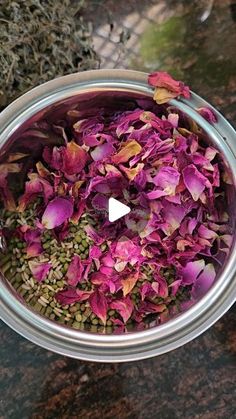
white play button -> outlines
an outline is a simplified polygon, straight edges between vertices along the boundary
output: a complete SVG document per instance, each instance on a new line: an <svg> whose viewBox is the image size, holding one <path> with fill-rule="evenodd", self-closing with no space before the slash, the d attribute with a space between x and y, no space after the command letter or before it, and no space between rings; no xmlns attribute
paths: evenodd
<svg viewBox="0 0 236 419"><path fill-rule="evenodd" d="M113 222L128 214L130 212L130 208L124 204L114 198L109 198L108 207L109 217L109 221L112 222Z"/></svg>

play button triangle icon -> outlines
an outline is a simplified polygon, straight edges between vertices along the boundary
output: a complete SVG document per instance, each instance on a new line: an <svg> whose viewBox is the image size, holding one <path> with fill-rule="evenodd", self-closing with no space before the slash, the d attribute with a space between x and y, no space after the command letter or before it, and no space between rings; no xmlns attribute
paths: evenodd
<svg viewBox="0 0 236 419"><path fill-rule="evenodd" d="M130 208L124 204L114 198L109 198L108 207L109 221L112 222L113 222L121 218L126 215L130 212Z"/></svg>

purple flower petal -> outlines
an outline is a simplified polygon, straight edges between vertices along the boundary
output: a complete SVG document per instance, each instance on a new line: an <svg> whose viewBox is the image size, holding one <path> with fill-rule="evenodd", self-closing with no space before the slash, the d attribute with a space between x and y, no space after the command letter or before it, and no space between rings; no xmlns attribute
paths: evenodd
<svg viewBox="0 0 236 419"><path fill-rule="evenodd" d="M73 141L72 141L68 143L66 148L63 153L63 171L68 174L71 175L79 173L83 170L88 159L88 156L84 149Z"/></svg>
<svg viewBox="0 0 236 419"><path fill-rule="evenodd" d="M183 178L185 185L191 194L194 201L197 201L204 190L208 182L207 178L200 173L194 165L189 165L183 169Z"/></svg>
<svg viewBox="0 0 236 419"><path fill-rule="evenodd" d="M108 197L102 194L97 194L93 197L92 202L92 207L97 210L100 211L104 211L108 210Z"/></svg>
<svg viewBox="0 0 236 419"><path fill-rule="evenodd" d="M216 273L213 264L207 264L204 269L202 273L199 276L193 285L192 292L192 296L195 300L205 295L212 285L213 284L216 277Z"/></svg>
<svg viewBox="0 0 236 419"><path fill-rule="evenodd" d="M160 190L156 189L158 190L154 190L148 193L147 194L147 198L151 200L154 200L167 195L168 194L164 191Z"/></svg>
<svg viewBox="0 0 236 419"><path fill-rule="evenodd" d="M42 243L35 242L33 242L29 244L26 249L27 258L35 257L38 256L43 253L43 248L41 244Z"/></svg>
<svg viewBox="0 0 236 419"><path fill-rule="evenodd" d="M200 273L204 269L205 265L205 263L203 259L195 261L191 262L188 262L185 267L181 269L180 274L182 275L183 281L182 279L182 284L186 285L190 285L193 284Z"/></svg>
<svg viewBox="0 0 236 419"><path fill-rule="evenodd" d="M139 275L140 275L138 271L137 272L129 274L126 278L121 280L122 288L124 297L130 293L134 287L137 281L138 281Z"/></svg>
<svg viewBox="0 0 236 419"><path fill-rule="evenodd" d="M38 197L39 196L43 196L44 198L45 203L47 203L50 198L52 198L54 191L53 187L46 179L42 178L37 174L33 173L28 176L30 179L29 181L25 183L25 190L24 194L20 197L18 210L21 212L25 210L28 204Z"/></svg>
<svg viewBox="0 0 236 419"><path fill-rule="evenodd" d="M33 261L29 261L28 264L33 276L38 282L42 282L46 278L51 267L51 263L47 262L41 262Z"/></svg>
<svg viewBox="0 0 236 419"><path fill-rule="evenodd" d="M147 295L147 297L149 297L153 295L153 291L154 291L152 286L151 286L150 282L146 282L141 286L140 290L141 298L143 302Z"/></svg>
<svg viewBox="0 0 236 419"><path fill-rule="evenodd" d="M169 74L165 72L160 71L150 74L148 78L148 82L150 85L155 87L154 99L158 104L162 104L167 102L171 99L181 95L186 98L190 98L190 92L188 87L184 85L181 81L177 81L172 78Z"/></svg>
<svg viewBox="0 0 236 419"><path fill-rule="evenodd" d="M108 307L107 301L103 293L102 293L97 290L90 296L89 300L90 306L94 314L101 319L104 325L106 324L107 313Z"/></svg>
<svg viewBox="0 0 236 419"><path fill-rule="evenodd" d="M105 240L105 238L101 237L93 227L89 225L86 225L84 229L85 231L92 240L98 245L102 244Z"/></svg>
<svg viewBox="0 0 236 419"><path fill-rule="evenodd" d="M113 256L118 258L122 261L125 261L138 260L141 254L141 250L140 246L135 245L132 240L128 239L128 238L124 236L119 239L119 240L116 245L115 250Z"/></svg>
<svg viewBox="0 0 236 419"><path fill-rule="evenodd" d="M163 219L164 221L165 219L165 223L162 227L163 232L164 231L167 236L171 235L174 231L180 227L180 225L186 214L186 210L181 206L170 203L167 203L162 211Z"/></svg>
<svg viewBox="0 0 236 419"><path fill-rule="evenodd" d="M66 274L66 277L68 285L75 286L82 280L82 278L84 267L82 264L80 257L78 255L74 255L72 261L71 261Z"/></svg>
<svg viewBox="0 0 236 419"><path fill-rule="evenodd" d="M166 194L166 195L170 195L174 194L180 178L180 174L175 168L168 166L166 167L162 167L157 174L152 180L153 183L157 186L163 189Z"/></svg>
<svg viewBox="0 0 236 419"><path fill-rule="evenodd" d="M176 113L170 113L168 116L168 120L172 125L175 128L179 127L178 126L179 119L179 115Z"/></svg>
<svg viewBox="0 0 236 419"><path fill-rule="evenodd" d="M106 158L111 156L115 151L115 148L111 145L113 144L106 143L105 144L99 145L91 152L91 156L94 161L98 161L106 159Z"/></svg>
<svg viewBox="0 0 236 419"><path fill-rule="evenodd" d="M42 223L44 227L48 229L52 229L59 226L69 219L72 216L73 212L73 204L69 200L59 197L58 197L51 201L50 201L46 208L42 217Z"/></svg>
<svg viewBox="0 0 236 419"><path fill-rule="evenodd" d="M205 119L212 124L215 123L217 123L217 117L214 112L214 111L207 107L197 108L198 113Z"/></svg>
<svg viewBox="0 0 236 419"><path fill-rule="evenodd" d="M198 233L200 237L207 239L213 239L217 237L217 233L214 231L209 229L205 226L202 223L198 229Z"/></svg>

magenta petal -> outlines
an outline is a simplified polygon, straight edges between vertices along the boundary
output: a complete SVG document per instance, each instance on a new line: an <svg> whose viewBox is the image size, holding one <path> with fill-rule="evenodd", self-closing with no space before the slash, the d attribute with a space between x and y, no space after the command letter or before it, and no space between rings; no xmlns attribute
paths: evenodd
<svg viewBox="0 0 236 419"><path fill-rule="evenodd" d="M98 145L91 153L91 157L92 157L94 161L99 161L104 159L110 156L115 152L115 148L109 143L104 143L106 144Z"/></svg>
<svg viewBox="0 0 236 419"><path fill-rule="evenodd" d="M198 227L198 232L199 236L205 239L209 239L207 240L213 239L217 237L217 233L212 230L209 229L202 224L201 224L199 228Z"/></svg>
<svg viewBox="0 0 236 419"><path fill-rule="evenodd" d="M63 157L63 168L64 172L70 175L76 174L81 172L85 166L88 159L88 156L85 150L80 146L73 141L72 141L70 142L69 142L64 150Z"/></svg>
<svg viewBox="0 0 236 419"><path fill-rule="evenodd" d="M19 211L24 211L28 204L34 199L39 196L43 195L44 199L45 202L49 202L47 201L52 197L54 193L53 186L46 180L40 177L38 174L32 173L33 174L29 175L30 180L25 183L25 190L24 194L20 197L19 202Z"/></svg>
<svg viewBox="0 0 236 419"><path fill-rule="evenodd" d="M101 319L104 324L106 324L107 313L108 307L107 301L103 293L102 293L97 290L90 296L89 300L90 306L92 310L92 311L97 317Z"/></svg>
<svg viewBox="0 0 236 419"><path fill-rule="evenodd" d="M89 257L92 259L99 259L101 257L102 253L101 248L95 245L91 247L89 253Z"/></svg>
<svg viewBox="0 0 236 419"><path fill-rule="evenodd" d="M200 273L204 268L205 267L205 263L203 259L195 261L191 262L188 262L184 268L182 268L181 272L180 272L183 278L182 284L187 285L193 284Z"/></svg>
<svg viewBox="0 0 236 419"><path fill-rule="evenodd" d="M172 291L172 295L175 296L178 291L182 281L181 280L177 280L175 281L171 284L168 286L170 287Z"/></svg>
<svg viewBox="0 0 236 419"><path fill-rule="evenodd" d="M194 165L188 165L190 166L186 166L183 170L183 178L185 185L191 194L194 201L197 201L204 190L206 185L208 181L206 177L201 174Z"/></svg>
<svg viewBox="0 0 236 419"><path fill-rule="evenodd" d="M24 236L24 240L25 240L27 244L26 253L28 258L33 257L35 257L39 255L43 252L43 249L41 243L41 231L38 229L33 229L29 228L25 231Z"/></svg>
<svg viewBox="0 0 236 419"><path fill-rule="evenodd" d="M66 277L67 279L67 283L72 286L75 286L81 281L84 268L81 261L80 257L78 255L74 255L72 260L67 271Z"/></svg>
<svg viewBox="0 0 236 419"><path fill-rule="evenodd" d="M84 291L72 288L70 288L57 292L55 295L56 300L63 306L63 305L72 304L76 302L83 301L87 300L90 296L91 295L91 291Z"/></svg>
<svg viewBox="0 0 236 419"><path fill-rule="evenodd" d="M216 273L213 264L207 264L204 269L202 273L199 276L193 285L192 291L192 295L194 299L197 299L203 296L207 292L214 282L216 275Z"/></svg>
<svg viewBox="0 0 236 419"><path fill-rule="evenodd" d="M124 323L126 323L129 319L130 318L133 311L134 307L133 303L129 296L125 297L120 300L113 301L110 306L112 307L110 308L117 310L123 319Z"/></svg>
<svg viewBox="0 0 236 419"><path fill-rule="evenodd" d="M35 257L43 253L43 249L41 243L36 242L32 242L32 243L28 245L26 249L26 253L28 258Z"/></svg>
<svg viewBox="0 0 236 419"><path fill-rule="evenodd" d="M45 262L43 262L29 261L29 267L31 271L34 278L39 282L41 282L46 278L49 271L51 267L51 263Z"/></svg>
<svg viewBox="0 0 236 419"><path fill-rule="evenodd" d="M180 81L178 81L174 79L167 73L163 71L159 71L148 75L148 83L152 86L166 89L171 92L175 93L175 96L182 95L186 98L190 98L190 92L188 86L186 86Z"/></svg>
<svg viewBox="0 0 236 419"><path fill-rule="evenodd" d="M95 243L99 245L103 243L105 240L105 238L102 238L92 226L88 225L86 225L84 229L88 235Z"/></svg>
<svg viewBox="0 0 236 419"><path fill-rule="evenodd" d="M156 278L155 278L158 284L158 288L157 286L155 287L154 285L154 288L160 297L165 298L163 299L167 298L168 294L168 287L167 283L165 279L161 277L156 275Z"/></svg>
<svg viewBox="0 0 236 419"><path fill-rule="evenodd" d="M205 119L212 124L217 122L217 117L214 112L214 111L207 107L197 108L198 113Z"/></svg>
<svg viewBox="0 0 236 419"><path fill-rule="evenodd" d="M72 216L73 212L73 204L68 199L60 198L62 197L58 197L49 202L49 203L46 208L42 217L42 223L46 229L52 229L62 224L66 221Z"/></svg>
<svg viewBox="0 0 236 419"><path fill-rule="evenodd" d="M167 195L174 194L175 192L176 186L178 185L180 177L180 174L175 168L167 166L168 167L162 167L157 174L152 180L152 181L156 186L160 187L165 191Z"/></svg>
<svg viewBox="0 0 236 419"><path fill-rule="evenodd" d="M124 236L119 239L119 240L116 245L115 251L113 256L118 257L120 260L125 261L130 261L134 259L138 260L141 254L141 247L137 246L133 241L128 239L128 238Z"/></svg>
<svg viewBox="0 0 236 419"><path fill-rule="evenodd" d="M101 194L97 193L92 200L92 207L97 210L100 211L106 211L108 208L108 197L104 196L106 195Z"/></svg>
<svg viewBox="0 0 236 419"><path fill-rule="evenodd" d="M163 196L166 196L167 194L167 192L160 190L157 189L157 190L152 191L148 193L147 194L147 198L151 200L157 199Z"/></svg>
<svg viewBox="0 0 236 419"><path fill-rule="evenodd" d="M146 296L149 296L153 294L153 288L150 283L151 282L145 282L140 289L140 292L142 301L144 300Z"/></svg>
<svg viewBox="0 0 236 419"><path fill-rule="evenodd" d="M28 245L29 244L33 242L40 242L41 233L39 229L33 229L29 228L25 231L24 238Z"/></svg>

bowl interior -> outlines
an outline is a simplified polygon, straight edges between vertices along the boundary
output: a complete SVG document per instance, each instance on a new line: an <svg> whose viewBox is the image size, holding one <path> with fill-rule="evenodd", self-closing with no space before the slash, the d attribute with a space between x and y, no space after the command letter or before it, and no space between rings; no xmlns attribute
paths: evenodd
<svg viewBox="0 0 236 419"><path fill-rule="evenodd" d="M51 146L55 145L59 146L64 144L63 134L71 138L70 126L80 120L96 116L98 112L104 112L109 115L118 111L134 110L138 107L159 114L160 112L160 107L154 103L151 96L138 93L108 89L97 91L76 94L58 101L45 107L28 117L24 117L22 123L18 125L10 137L6 139L0 150L0 164L4 164L7 160L9 155L16 153L23 153L27 155L23 160L21 173L11 174L10 179L13 191L16 196L23 188L26 175L34 166L40 157L43 149L46 145ZM227 180L225 187L227 199L225 203L229 217L228 223L230 231L234 231L235 215L235 187L231 181L232 177L232 173L227 160L221 150L219 150L220 156L221 171L225 173L224 175ZM219 278L230 254L230 249L225 249L219 252L217 258L212 257L214 261L217 259L216 267L217 273L217 278ZM165 316L162 316L162 321L168 321L174 317L178 316L198 301L192 301L187 303L183 303L178 311L174 310ZM148 328L157 326L160 322L160 315L150 316L148 320L142 327ZM201 129L201 137L209 146L218 147L213 138L210 137ZM12 297L18 299L22 304L26 304L24 298L15 290L15 286L11 287ZM113 331L100 325L95 331L99 333L112 333ZM139 326L130 324L126 331L130 332L139 330ZM14 284L14 277L10 281L6 274L4 281ZM84 330L95 332L88 327ZM123 333L124 329L120 329L119 333ZM33 309L28 305L29 310Z"/></svg>

